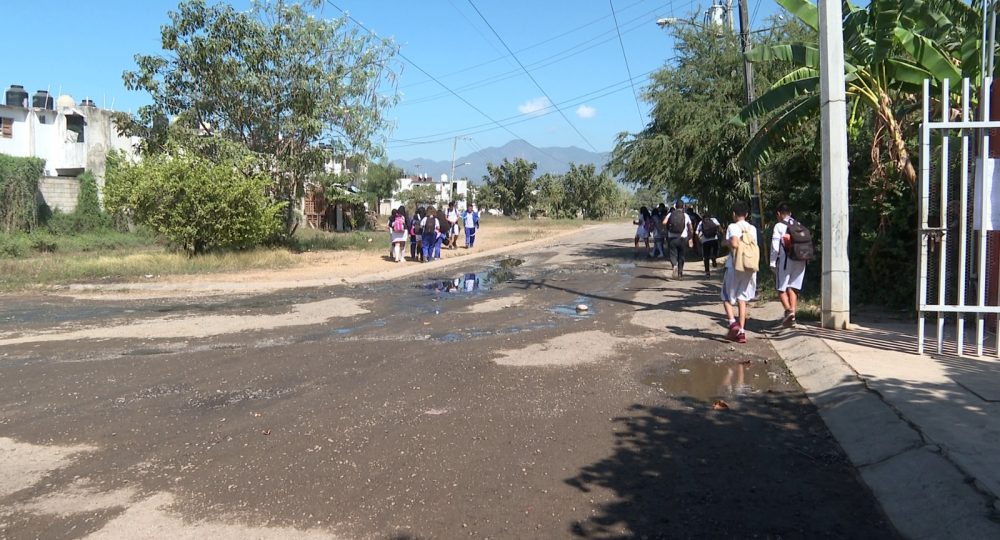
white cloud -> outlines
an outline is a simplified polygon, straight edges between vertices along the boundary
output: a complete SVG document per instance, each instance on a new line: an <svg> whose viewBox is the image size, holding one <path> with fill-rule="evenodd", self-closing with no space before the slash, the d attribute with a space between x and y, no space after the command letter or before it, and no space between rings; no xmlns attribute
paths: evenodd
<svg viewBox="0 0 1000 540"><path fill-rule="evenodd" d="M597 113L597 109L586 105L582 105L576 109L577 116L583 119L589 119L595 117Z"/></svg>
<svg viewBox="0 0 1000 540"><path fill-rule="evenodd" d="M529 100L517 107L521 114L537 115L543 113L545 109L551 106L550 100L546 97L540 97Z"/></svg>

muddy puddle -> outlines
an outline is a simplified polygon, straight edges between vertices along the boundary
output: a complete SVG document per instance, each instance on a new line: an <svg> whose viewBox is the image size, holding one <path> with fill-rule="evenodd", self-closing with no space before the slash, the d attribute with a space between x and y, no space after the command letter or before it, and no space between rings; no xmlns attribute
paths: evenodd
<svg viewBox="0 0 1000 540"><path fill-rule="evenodd" d="M677 361L665 368L645 375L642 379L642 383L651 386L672 397L688 397L703 400L726 399L730 404L734 401L738 403L740 399L770 392L784 392L797 390L797 386L792 377L784 368L757 359L749 360L722 360L692 359Z"/></svg>

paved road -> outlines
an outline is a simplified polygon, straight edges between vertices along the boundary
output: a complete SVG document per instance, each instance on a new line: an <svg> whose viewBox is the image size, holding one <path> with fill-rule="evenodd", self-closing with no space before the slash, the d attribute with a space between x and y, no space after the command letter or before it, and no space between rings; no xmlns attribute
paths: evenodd
<svg viewBox="0 0 1000 540"><path fill-rule="evenodd" d="M632 259L630 226L594 228L550 247L462 266L422 265L411 278L390 283L251 296L114 302L43 297L5 297L0 308L0 538L246 538L687 538L893 538L896 534L768 342L757 338L738 348L722 340L714 280L670 280L665 263Z"/></svg>

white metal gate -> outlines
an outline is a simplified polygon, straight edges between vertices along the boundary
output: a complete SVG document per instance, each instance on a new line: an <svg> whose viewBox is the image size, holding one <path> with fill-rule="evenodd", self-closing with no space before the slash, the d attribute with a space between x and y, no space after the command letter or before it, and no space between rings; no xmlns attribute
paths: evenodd
<svg viewBox="0 0 1000 540"><path fill-rule="evenodd" d="M919 228L918 295L918 351L923 355L926 336L926 318L936 318L937 353L943 354L946 342L953 338L957 355L966 354L966 347L974 347L976 355L983 356L986 348L988 319L1000 315L1000 308L987 297L988 272L1000 255L989 248L986 237L999 217L993 206L1000 201L1000 160L990 158L990 129L1000 128L1000 121L989 121L991 78L977 91L979 107L974 111L969 79L964 79L955 104L947 80L943 81L940 98L940 120L932 120L932 101L929 81L924 81L921 135L918 217ZM967 319L974 319L974 341L967 343ZM946 333L946 321L955 321L954 333ZM958 154L952 151L953 143L957 143ZM1000 355L1000 337L996 349Z"/></svg>

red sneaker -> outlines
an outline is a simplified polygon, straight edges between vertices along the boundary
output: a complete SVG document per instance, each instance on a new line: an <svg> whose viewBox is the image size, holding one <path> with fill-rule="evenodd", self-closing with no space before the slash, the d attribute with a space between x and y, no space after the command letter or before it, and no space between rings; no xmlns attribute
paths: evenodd
<svg viewBox="0 0 1000 540"><path fill-rule="evenodd" d="M729 330L727 335L727 339L735 341L740 331L740 328L737 322L730 323Z"/></svg>
<svg viewBox="0 0 1000 540"><path fill-rule="evenodd" d="M736 339L737 343L744 344L747 342L747 337L745 333L741 330L740 330L737 335Z"/></svg>

